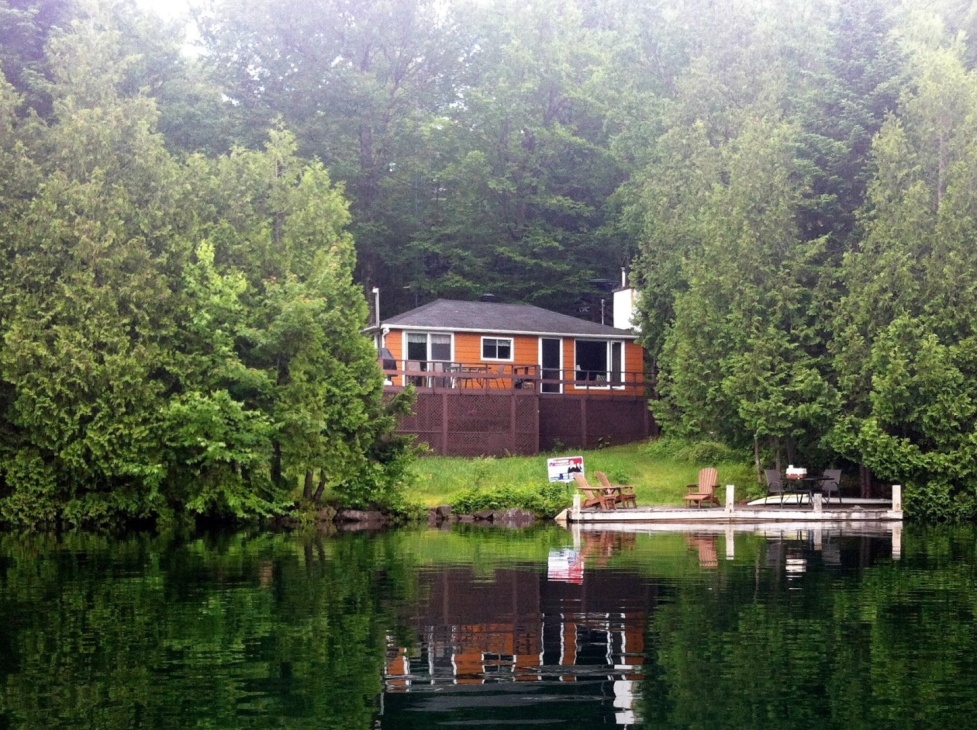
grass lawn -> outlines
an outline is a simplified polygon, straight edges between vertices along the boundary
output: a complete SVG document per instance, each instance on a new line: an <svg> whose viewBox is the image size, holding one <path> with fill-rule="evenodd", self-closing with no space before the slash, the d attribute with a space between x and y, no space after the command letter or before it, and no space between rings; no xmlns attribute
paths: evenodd
<svg viewBox="0 0 977 730"><path fill-rule="evenodd" d="M589 451L565 451L528 457L492 457L474 458L427 456L419 458L414 466L416 479L408 494L411 499L428 507L453 503L466 492L505 486L520 489L537 489L547 483L547 459L556 456L582 455L589 482L596 483L594 472L598 470L606 472L614 483L634 485L639 505L679 505L687 491L687 485L696 482L699 469L708 466L717 466L720 485L733 484L737 485L737 500L747 496L747 488L761 495L750 463L726 462L697 464L650 455L648 444L640 443ZM572 490L568 489L568 504Z"/></svg>

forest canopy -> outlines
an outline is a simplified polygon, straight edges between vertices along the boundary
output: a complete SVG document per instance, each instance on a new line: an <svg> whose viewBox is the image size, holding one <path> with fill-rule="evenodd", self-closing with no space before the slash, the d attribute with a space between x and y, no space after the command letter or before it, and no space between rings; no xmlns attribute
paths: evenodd
<svg viewBox="0 0 977 730"><path fill-rule="evenodd" d="M599 303L625 267L642 293L640 325L655 386L653 411L667 431L753 449L758 461L846 462L907 486L907 501L921 516L977 516L974 466L977 461L977 259L974 252L977 163L977 16L960 0L731 0L199 0L187 19L165 22L123 0L0 0L0 459L0 518L19 524L87 524L118 515L155 518L173 510L242 515L275 513L298 480L311 500L335 486L360 504L395 500L407 453L395 438L370 343L358 334L369 316L363 292L380 287L385 317L437 297L474 298L486 292L584 317L599 316ZM194 28L194 49L187 47L184 20Z"/></svg>

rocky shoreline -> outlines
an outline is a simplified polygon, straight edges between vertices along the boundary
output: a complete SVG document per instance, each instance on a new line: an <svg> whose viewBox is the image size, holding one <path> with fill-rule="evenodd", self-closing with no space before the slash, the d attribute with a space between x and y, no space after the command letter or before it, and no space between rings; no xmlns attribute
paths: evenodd
<svg viewBox="0 0 977 730"><path fill-rule="evenodd" d="M481 510L471 514L455 514L449 504L427 510L427 523L429 527L443 527L458 524L479 524L510 528L530 527L536 523L537 517L530 511L514 508L493 510L489 509ZM389 527L399 523L395 517L383 511L325 507L317 511L314 522L321 527L331 527L346 531L377 530ZM275 524L282 529L296 529L302 522L293 515L276 518Z"/></svg>
<svg viewBox="0 0 977 730"><path fill-rule="evenodd" d="M444 505L428 510L428 525L432 527L438 527L460 523L478 523L515 528L532 526L538 520L533 513L526 510L514 508L494 510L487 509L478 511L472 514L455 514L450 505Z"/></svg>

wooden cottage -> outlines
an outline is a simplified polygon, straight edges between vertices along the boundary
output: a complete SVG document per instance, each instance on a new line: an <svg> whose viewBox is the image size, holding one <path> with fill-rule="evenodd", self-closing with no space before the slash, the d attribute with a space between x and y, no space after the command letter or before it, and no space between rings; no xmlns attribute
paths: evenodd
<svg viewBox="0 0 977 730"><path fill-rule="evenodd" d="M517 453L535 453L561 444L570 447L593 447L605 443L623 443L647 437L653 427L647 407L643 369L643 352L632 331L571 317L530 305L438 300L383 321L376 330L388 387L395 390L411 384L419 391L415 417L402 424L402 430L414 433L437 453L466 455Z"/></svg>

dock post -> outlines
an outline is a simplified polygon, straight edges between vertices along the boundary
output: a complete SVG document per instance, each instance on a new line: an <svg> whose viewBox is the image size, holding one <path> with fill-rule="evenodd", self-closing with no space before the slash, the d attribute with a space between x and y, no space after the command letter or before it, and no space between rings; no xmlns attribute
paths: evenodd
<svg viewBox="0 0 977 730"><path fill-rule="evenodd" d="M820 493L813 493L813 511L816 513L821 513L823 504L823 495Z"/></svg>
<svg viewBox="0 0 977 730"><path fill-rule="evenodd" d="M734 485L730 484L726 486L725 513L730 514L733 512L735 500L734 499L734 493L735 489Z"/></svg>
<svg viewBox="0 0 977 730"><path fill-rule="evenodd" d="M903 511L902 502L901 485L892 485L892 511L901 513Z"/></svg>
<svg viewBox="0 0 977 730"><path fill-rule="evenodd" d="M572 500L571 513L571 521L578 522L580 518L581 504L581 498L579 493L573 495Z"/></svg>

